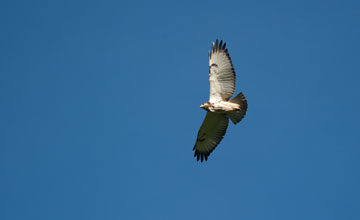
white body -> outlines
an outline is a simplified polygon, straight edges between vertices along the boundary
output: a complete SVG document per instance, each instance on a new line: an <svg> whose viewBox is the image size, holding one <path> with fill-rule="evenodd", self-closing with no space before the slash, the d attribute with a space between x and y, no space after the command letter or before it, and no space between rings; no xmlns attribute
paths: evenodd
<svg viewBox="0 0 360 220"><path fill-rule="evenodd" d="M205 107L203 108L207 110L207 111L219 113L223 113L230 112L238 111L240 110L240 106L239 104L226 101L218 101L220 102L210 103Z"/></svg>

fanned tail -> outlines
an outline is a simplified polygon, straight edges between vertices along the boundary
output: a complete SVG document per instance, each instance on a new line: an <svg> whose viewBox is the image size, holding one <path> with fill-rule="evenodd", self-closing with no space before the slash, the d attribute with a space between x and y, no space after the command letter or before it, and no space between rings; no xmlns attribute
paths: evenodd
<svg viewBox="0 0 360 220"><path fill-rule="evenodd" d="M241 110L232 112L227 113L232 122L235 124L239 123L244 117L246 113L248 105L247 106L247 101L245 96L240 92L238 95L231 100L229 101L233 103L239 104Z"/></svg>

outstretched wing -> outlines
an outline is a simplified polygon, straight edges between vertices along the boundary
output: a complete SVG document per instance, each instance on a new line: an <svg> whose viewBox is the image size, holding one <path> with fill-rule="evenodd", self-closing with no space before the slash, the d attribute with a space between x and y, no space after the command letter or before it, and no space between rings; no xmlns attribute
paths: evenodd
<svg viewBox="0 0 360 220"><path fill-rule="evenodd" d="M224 136L226 132L228 124L228 118L226 114L221 114L217 113L207 112L205 119L200 128L195 145L193 149L195 152L194 156L197 157L197 160L201 159L201 163L205 158L205 162L209 155L216 147L220 142Z"/></svg>
<svg viewBox="0 0 360 220"><path fill-rule="evenodd" d="M221 42L219 43L217 39L215 45L213 41L212 45L211 52L209 50L209 71L210 91L210 95L209 102L215 102L223 100L227 101L234 93L235 89L236 76L228 51L226 47L226 43Z"/></svg>

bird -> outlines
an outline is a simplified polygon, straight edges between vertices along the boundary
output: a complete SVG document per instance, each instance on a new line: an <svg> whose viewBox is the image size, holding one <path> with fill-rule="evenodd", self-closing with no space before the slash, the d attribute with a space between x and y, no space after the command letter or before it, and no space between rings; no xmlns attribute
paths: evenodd
<svg viewBox="0 0 360 220"><path fill-rule="evenodd" d="M236 125L238 123L243 119L247 111L248 105L245 95L241 92L230 100L235 91L236 75L230 56L226 47L226 43L217 39L215 43L212 41L211 49L208 54L209 58L209 74L210 92L209 101L200 105L201 108L207 111L205 118L199 130L195 144L193 148L194 156L197 160L202 162L207 160L209 156L222 140L227 130L229 119Z"/></svg>

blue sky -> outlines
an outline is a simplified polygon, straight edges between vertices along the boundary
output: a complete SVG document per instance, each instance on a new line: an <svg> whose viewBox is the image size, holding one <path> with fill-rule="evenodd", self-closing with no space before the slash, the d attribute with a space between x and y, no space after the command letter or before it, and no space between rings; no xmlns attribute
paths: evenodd
<svg viewBox="0 0 360 220"><path fill-rule="evenodd" d="M329 219L360 219L359 161L360 63L360 3L354 1L128 1L1 1L0 6L0 181L0 220L25 219L222 219ZM198 106L207 100L209 94L207 53L212 42L218 38L226 41L237 75L236 93L241 91L246 95L249 105L248 113L242 122L236 126L230 124L226 136L210 157L207 163L196 163L192 149L205 112Z"/></svg>

